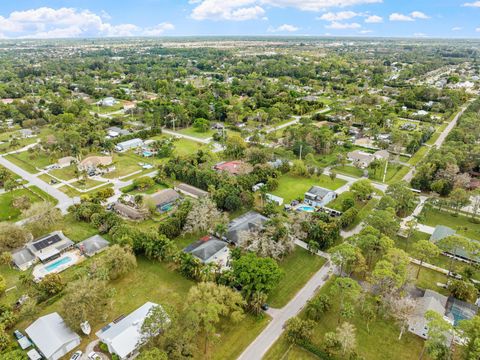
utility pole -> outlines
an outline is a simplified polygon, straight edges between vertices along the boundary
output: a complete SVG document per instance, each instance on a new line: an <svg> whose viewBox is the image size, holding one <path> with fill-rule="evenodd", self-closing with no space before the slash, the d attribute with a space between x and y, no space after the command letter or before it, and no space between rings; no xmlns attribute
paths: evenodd
<svg viewBox="0 0 480 360"><path fill-rule="evenodd" d="M299 159L302 160L302 154L303 148L303 144L300 145L300 150Z"/></svg>

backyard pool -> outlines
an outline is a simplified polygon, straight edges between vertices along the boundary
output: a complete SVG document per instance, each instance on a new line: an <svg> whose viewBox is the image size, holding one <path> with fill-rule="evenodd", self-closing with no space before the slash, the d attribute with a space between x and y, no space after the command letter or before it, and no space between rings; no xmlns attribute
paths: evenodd
<svg viewBox="0 0 480 360"><path fill-rule="evenodd" d="M317 210L313 207L308 205L301 205L296 208L297 211L311 212L315 212Z"/></svg>
<svg viewBox="0 0 480 360"><path fill-rule="evenodd" d="M72 260L72 258L68 256L66 256L49 264L45 266L45 269L49 272L51 272L55 270L62 265L70 263Z"/></svg>

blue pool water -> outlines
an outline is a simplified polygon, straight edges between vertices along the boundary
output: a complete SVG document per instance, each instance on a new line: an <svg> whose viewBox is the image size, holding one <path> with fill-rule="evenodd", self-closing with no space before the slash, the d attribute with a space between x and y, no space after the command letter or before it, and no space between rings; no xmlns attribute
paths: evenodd
<svg viewBox="0 0 480 360"><path fill-rule="evenodd" d="M311 212L315 212L315 208L311 206L303 205L297 208L298 211Z"/></svg>
<svg viewBox="0 0 480 360"><path fill-rule="evenodd" d="M151 157L152 155L153 154L149 151L144 151L143 154L144 157Z"/></svg>
<svg viewBox="0 0 480 360"><path fill-rule="evenodd" d="M49 272L50 272L56 269L60 266L68 263L72 261L72 259L71 258L67 256L52 263L46 266L45 269Z"/></svg>

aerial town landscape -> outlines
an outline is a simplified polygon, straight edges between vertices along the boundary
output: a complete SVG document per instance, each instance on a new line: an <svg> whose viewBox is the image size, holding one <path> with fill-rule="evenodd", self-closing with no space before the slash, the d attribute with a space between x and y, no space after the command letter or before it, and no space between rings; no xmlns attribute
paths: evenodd
<svg viewBox="0 0 480 360"><path fill-rule="evenodd" d="M305 36L286 34L231 36L157 36L175 28L165 25L157 32L148 27L114 35L73 34L46 9L11 12L0 9L0 62L0 360L198 359L281 360L480 359L480 41L469 36L453 39L438 37ZM420 11L377 19L371 13L327 12L329 1L311 1L301 12L315 11L319 19L356 28L341 21L363 16L365 24L430 19ZM194 22L212 5L239 17L251 8L221 6L217 0L189 1ZM259 1L237 1L268 11L296 11L292 1ZM36 12L61 28L21 19ZM339 4L362 4L370 1L340 0ZM464 9L480 8L478 2L464 4ZM28 33L34 23L38 37ZM45 36L61 29L60 36Z"/></svg>

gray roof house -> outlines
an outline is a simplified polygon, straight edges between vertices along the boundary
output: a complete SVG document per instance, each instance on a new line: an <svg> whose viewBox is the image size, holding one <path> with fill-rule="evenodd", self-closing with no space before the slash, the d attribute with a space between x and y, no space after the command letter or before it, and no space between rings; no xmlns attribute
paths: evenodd
<svg viewBox="0 0 480 360"><path fill-rule="evenodd" d="M456 234L455 230L443 225L436 225L435 229L430 238L430 242L437 243L443 239ZM467 252L462 248L456 248L453 252L449 252L445 251L445 252L450 254L461 259L477 263L480 263L480 256L476 251L472 254ZM480 242L472 239L467 239L476 245L480 248ZM466 238L460 235L456 235L458 236Z"/></svg>
<svg viewBox="0 0 480 360"><path fill-rule="evenodd" d="M68 327L58 313L55 312L41 317L24 330L38 349L41 354L48 360L56 360L64 356L78 346L81 341L79 336Z"/></svg>
<svg viewBox="0 0 480 360"><path fill-rule="evenodd" d="M33 265L36 260L36 258L31 251L27 248L24 248L12 253L12 258L13 262L17 268L23 271L27 270L29 268Z"/></svg>
<svg viewBox="0 0 480 360"><path fill-rule="evenodd" d="M104 343L106 344L110 353L115 354L122 360L132 358L136 355L139 347L146 339L142 339L141 330L143 323L148 316L150 312L154 307L161 306L155 303L148 302L143 305L128 315L112 322L96 333L97 337Z"/></svg>
<svg viewBox="0 0 480 360"><path fill-rule="evenodd" d="M135 138L133 139L118 143L115 147L115 150L119 152L127 151L128 150L138 148L144 146L144 141L139 138Z"/></svg>
<svg viewBox="0 0 480 360"><path fill-rule="evenodd" d="M429 311L433 311L437 313L442 316L445 316L446 309L448 298L434 291L426 289L422 297L418 298L416 301L416 306L415 311L410 317L408 321L409 327L409 331L424 339L427 339L427 331L428 333L427 321L425 318L425 314ZM452 320L447 317L448 321L452 322Z"/></svg>
<svg viewBox="0 0 480 360"><path fill-rule="evenodd" d="M109 242L101 236L97 234L82 241L76 244L76 247L84 254L89 257L93 256L98 253L104 250L109 246Z"/></svg>
<svg viewBox="0 0 480 360"><path fill-rule="evenodd" d="M228 228L226 236L226 240L237 245L239 241L240 233L244 231L248 231L256 229L261 228L264 223L269 220L268 218L254 211L249 211L243 215L233 220L228 224Z"/></svg>
<svg viewBox="0 0 480 360"><path fill-rule="evenodd" d="M304 202L312 206L323 207L336 198L337 196L336 192L322 187L317 186L313 186L304 194Z"/></svg>
<svg viewBox="0 0 480 360"><path fill-rule="evenodd" d="M47 262L53 258L57 257L63 251L70 248L74 245L74 242L68 238L60 231L56 231L37 239L29 243L25 246L33 253L33 255L37 258L42 262Z"/></svg>
<svg viewBox="0 0 480 360"><path fill-rule="evenodd" d="M191 244L182 251L186 252L191 254L205 264L214 262L223 267L228 265L228 263L230 252L227 243L224 242L213 236L208 235L195 242Z"/></svg>
<svg viewBox="0 0 480 360"><path fill-rule="evenodd" d="M208 192L193 186L184 183L180 183L174 187L175 190L187 196L189 196L197 199L200 198L208 196Z"/></svg>
<svg viewBox="0 0 480 360"><path fill-rule="evenodd" d="M146 216L145 212L128 205L122 203L118 201L114 204L113 208L115 212L124 217L134 220L142 220L146 218Z"/></svg>
<svg viewBox="0 0 480 360"><path fill-rule="evenodd" d="M167 207L171 206L174 202L180 199L180 195L173 189L165 189L157 192L149 197L149 198L154 204L159 211L164 211L169 209Z"/></svg>

